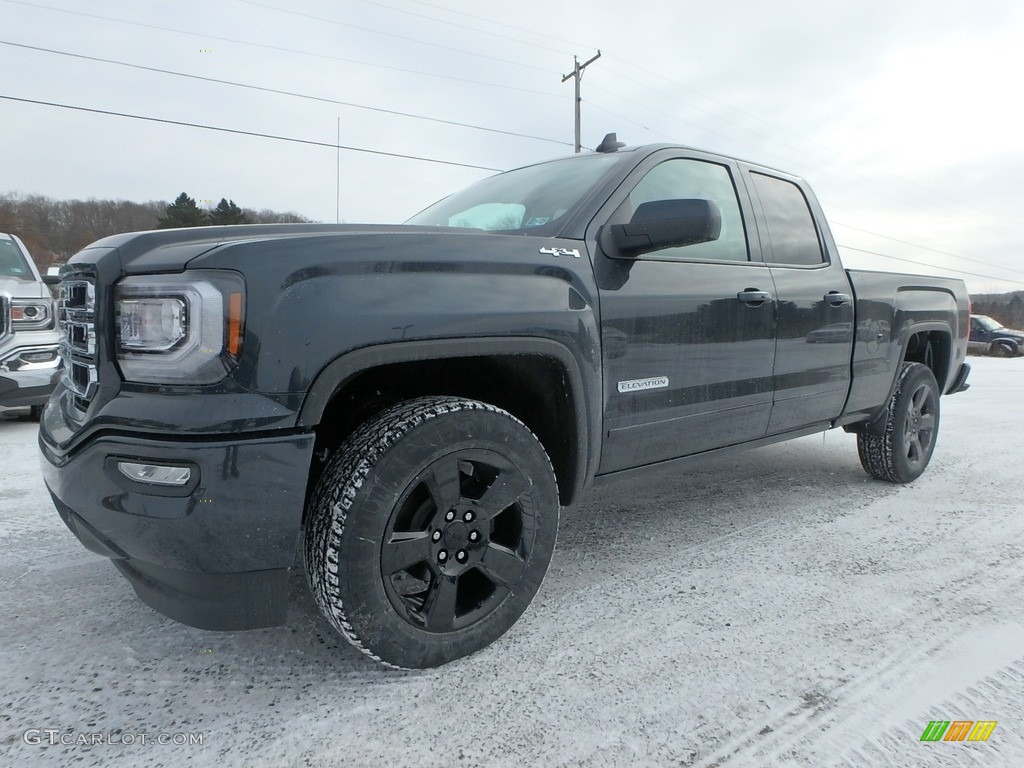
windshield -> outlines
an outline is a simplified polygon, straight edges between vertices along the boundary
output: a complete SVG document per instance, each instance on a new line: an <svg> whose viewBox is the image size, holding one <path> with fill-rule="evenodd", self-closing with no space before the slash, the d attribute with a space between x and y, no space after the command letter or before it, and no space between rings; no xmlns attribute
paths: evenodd
<svg viewBox="0 0 1024 768"><path fill-rule="evenodd" d="M25 280L34 281L34 276L17 244L11 238L0 236L0 277L11 277Z"/></svg>
<svg viewBox="0 0 1024 768"><path fill-rule="evenodd" d="M493 176L436 203L405 222L418 225L473 228L489 231L519 231L537 228L558 220L577 207L591 190L621 159L611 153L579 156L526 167Z"/></svg>
<svg viewBox="0 0 1024 768"><path fill-rule="evenodd" d="M1000 323L987 316L980 316L974 316L975 324L983 330L990 331L998 330L1003 327Z"/></svg>

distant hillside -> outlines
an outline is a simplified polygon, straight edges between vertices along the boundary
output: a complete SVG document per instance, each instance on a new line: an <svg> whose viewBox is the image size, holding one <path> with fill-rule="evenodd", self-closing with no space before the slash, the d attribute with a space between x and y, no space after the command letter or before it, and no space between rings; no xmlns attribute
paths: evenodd
<svg viewBox="0 0 1024 768"><path fill-rule="evenodd" d="M86 245L103 237L121 232L156 229L160 217L164 216L170 204L162 201L139 203L121 200L57 200L44 196L7 193L0 196L0 232L15 234L23 240L40 267L61 263ZM294 212L279 213L268 209L258 210L242 208L249 221L255 223L302 223L310 220Z"/></svg>
<svg viewBox="0 0 1024 768"><path fill-rule="evenodd" d="M970 294L973 301L981 301L990 304L1008 304L1015 298L1019 298L1024 301L1024 290L1020 290L1005 293L993 294Z"/></svg>

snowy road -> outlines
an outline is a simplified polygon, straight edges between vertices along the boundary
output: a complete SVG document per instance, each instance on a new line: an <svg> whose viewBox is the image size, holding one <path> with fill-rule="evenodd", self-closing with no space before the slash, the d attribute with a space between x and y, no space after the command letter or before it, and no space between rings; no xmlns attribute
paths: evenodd
<svg viewBox="0 0 1024 768"><path fill-rule="evenodd" d="M1024 444L1024 360L973 359L972 390L944 400L938 450L927 473L911 486L897 487L869 480L859 467L854 440L840 431L731 456L656 483L646 478L603 491L563 515L558 549L539 598L519 623L495 646L437 671L404 674L378 668L332 633L296 576L288 626L244 633L210 633L175 624L144 606L109 562L84 550L58 519L38 475L34 424L0 415L0 764L24 766L446 766L504 765L741 766L1024 766ZM987 743L920 742L930 720L997 720Z"/></svg>

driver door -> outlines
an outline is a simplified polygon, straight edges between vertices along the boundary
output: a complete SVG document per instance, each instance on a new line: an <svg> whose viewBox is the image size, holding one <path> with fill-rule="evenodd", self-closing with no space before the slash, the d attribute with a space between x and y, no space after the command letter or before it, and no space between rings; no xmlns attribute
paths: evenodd
<svg viewBox="0 0 1024 768"><path fill-rule="evenodd" d="M737 193L738 168L721 159L670 150L653 155L640 165L609 205L605 225L628 223L638 205L659 200L713 200L721 212L721 231L716 241L662 249L631 258L617 252L608 237L594 231L595 267L600 295L605 429L600 474L671 459L762 437L766 434L772 403L776 308L772 278L761 258L756 232L745 223L754 220L747 199Z"/></svg>

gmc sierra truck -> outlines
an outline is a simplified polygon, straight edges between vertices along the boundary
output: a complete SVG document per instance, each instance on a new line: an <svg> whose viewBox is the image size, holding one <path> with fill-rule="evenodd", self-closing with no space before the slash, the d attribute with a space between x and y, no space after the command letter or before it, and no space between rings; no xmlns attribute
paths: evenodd
<svg viewBox="0 0 1024 768"><path fill-rule="evenodd" d="M204 629L231 630L283 624L289 571L302 567L325 618L366 655L402 669L434 667L479 650L505 633L533 600L552 556L561 507L576 503L588 488L633 473L839 427L856 434L861 464L875 478L906 484L922 474L936 446L940 396L966 389L969 298L960 280L844 270L819 204L802 179L746 162L668 144L624 149L611 137L594 153L545 162L490 177L395 226L263 225L156 231L110 236L82 250L62 269L59 304L65 372L42 417L39 442L45 480L62 519L86 547L111 559L144 602L173 619Z"/></svg>
<svg viewBox="0 0 1024 768"><path fill-rule="evenodd" d="M16 235L0 233L0 411L18 408L28 408L32 418L37 420L56 385L59 374L59 334L56 324L54 300L46 283L57 283L56 277L41 276L24 243Z"/></svg>

